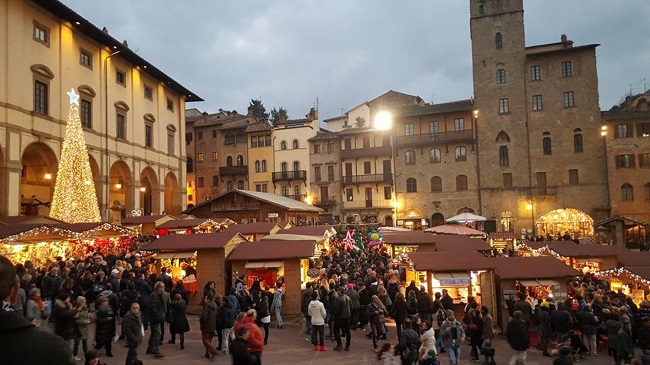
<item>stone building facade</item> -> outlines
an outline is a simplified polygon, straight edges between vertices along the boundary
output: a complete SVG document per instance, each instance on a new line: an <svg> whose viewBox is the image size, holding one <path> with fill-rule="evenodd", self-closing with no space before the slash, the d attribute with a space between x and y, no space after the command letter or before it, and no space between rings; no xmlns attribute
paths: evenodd
<svg viewBox="0 0 650 365"><path fill-rule="evenodd" d="M340 182L340 141L337 134L322 129L316 136L309 139L310 154L309 159L311 172L310 185L310 191L313 197L313 204L318 207L322 208L324 211L319 220L324 223L341 222L341 203L340 198L342 193Z"/></svg>
<svg viewBox="0 0 650 365"><path fill-rule="evenodd" d="M507 228L519 232L523 229L530 235L562 234L567 231L578 236L587 236L593 233L592 222L608 215L606 178L603 143L599 138L600 116L595 50L598 45L575 46L563 35L558 43L526 47L524 32L523 1L488 0L484 1L470 1L473 72L478 142L479 213L496 221L498 231Z"/></svg>
<svg viewBox="0 0 650 365"><path fill-rule="evenodd" d="M80 114L90 159L91 168L103 219L116 222L138 208L143 214L179 213L185 206L185 102L202 100L130 49L126 42L119 41L58 1L6 1L0 1L0 23L7 25L0 28L0 74L8 76L0 80L0 215L48 215L69 111L69 99L66 93L73 87L80 96Z"/></svg>

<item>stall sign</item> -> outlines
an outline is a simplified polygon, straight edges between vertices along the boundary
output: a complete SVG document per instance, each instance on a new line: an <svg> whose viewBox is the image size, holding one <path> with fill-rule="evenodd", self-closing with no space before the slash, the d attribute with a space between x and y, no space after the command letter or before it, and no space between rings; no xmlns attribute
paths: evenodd
<svg viewBox="0 0 650 365"><path fill-rule="evenodd" d="M268 213L268 218L277 218L279 217L279 213Z"/></svg>
<svg viewBox="0 0 650 365"><path fill-rule="evenodd" d="M504 289L503 291L502 289L503 295L503 299L507 301L508 300L509 300L511 295L516 296L517 293L516 290L508 289Z"/></svg>
<svg viewBox="0 0 650 365"><path fill-rule="evenodd" d="M439 278L438 280L440 284L440 287L468 287L471 283L471 279L469 278Z"/></svg>

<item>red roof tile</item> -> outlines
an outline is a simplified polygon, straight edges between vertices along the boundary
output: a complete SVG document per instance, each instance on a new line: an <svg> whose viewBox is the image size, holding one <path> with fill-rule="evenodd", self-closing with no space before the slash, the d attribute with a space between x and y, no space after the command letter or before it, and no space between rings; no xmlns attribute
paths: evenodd
<svg viewBox="0 0 650 365"><path fill-rule="evenodd" d="M257 242L244 242L234 249L228 259L235 261L238 260L274 260L294 258L307 258L313 256L316 243L312 240L298 241L272 240L264 240Z"/></svg>
<svg viewBox="0 0 650 365"><path fill-rule="evenodd" d="M546 279L580 275L581 273L555 258L550 256L540 256L536 257L499 257L489 258L495 262L496 269L495 272L501 279Z"/></svg>
<svg viewBox="0 0 650 365"><path fill-rule="evenodd" d="M205 234L183 234L165 235L143 247L144 250L189 250L212 249L223 248L234 239L246 240L245 238L238 233L233 231L229 232L223 231L224 232Z"/></svg>

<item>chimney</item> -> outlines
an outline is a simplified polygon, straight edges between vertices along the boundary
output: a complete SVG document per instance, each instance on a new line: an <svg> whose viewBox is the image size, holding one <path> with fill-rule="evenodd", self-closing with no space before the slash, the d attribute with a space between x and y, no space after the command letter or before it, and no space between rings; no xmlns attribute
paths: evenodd
<svg viewBox="0 0 650 365"><path fill-rule="evenodd" d="M279 120L278 123L281 124L286 122L288 118L286 111L283 109L279 111L278 116Z"/></svg>
<svg viewBox="0 0 650 365"><path fill-rule="evenodd" d="M562 34L561 37L561 43L563 44L563 48L572 48L573 42L573 41L567 39L567 35L566 34Z"/></svg>
<svg viewBox="0 0 650 365"><path fill-rule="evenodd" d="M307 115L305 116L306 118L307 119L311 121L319 119L318 118L318 111L314 108L312 107Z"/></svg>
<svg viewBox="0 0 650 365"><path fill-rule="evenodd" d="M247 112L247 117L253 117L253 107L251 106L249 106Z"/></svg>

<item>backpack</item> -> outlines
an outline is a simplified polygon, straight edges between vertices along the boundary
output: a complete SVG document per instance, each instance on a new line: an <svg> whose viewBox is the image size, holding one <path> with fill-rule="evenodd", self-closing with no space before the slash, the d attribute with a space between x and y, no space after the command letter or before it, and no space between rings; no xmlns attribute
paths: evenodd
<svg viewBox="0 0 650 365"><path fill-rule="evenodd" d="M439 309L438 312L438 319L437 317L438 326L441 327L443 322L444 322L446 318L446 314L444 310L443 309Z"/></svg>
<svg viewBox="0 0 650 365"><path fill-rule="evenodd" d="M416 333L416 337L409 336L409 340L404 349L401 350L400 357L401 359L407 361L417 361L419 354L419 350L421 343L419 336L418 337Z"/></svg>

